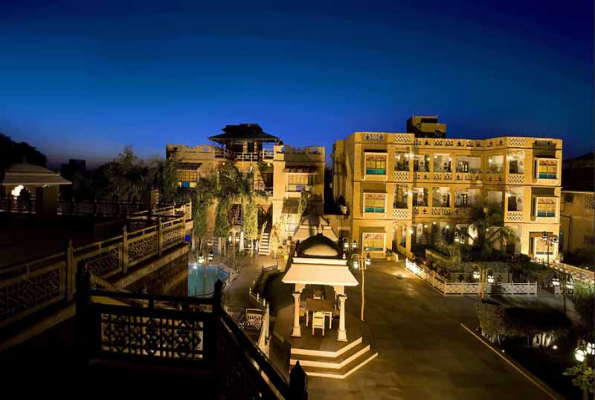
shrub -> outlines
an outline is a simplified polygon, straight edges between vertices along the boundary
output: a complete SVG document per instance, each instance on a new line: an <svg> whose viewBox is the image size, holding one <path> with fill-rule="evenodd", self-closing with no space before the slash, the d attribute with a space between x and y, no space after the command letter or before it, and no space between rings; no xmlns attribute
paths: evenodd
<svg viewBox="0 0 595 400"><path fill-rule="evenodd" d="M504 324L505 313L504 309L500 304L492 302L482 301L477 304L476 309L477 317L478 317L482 334L490 339L492 342L499 341L500 335L505 334L505 322Z"/></svg>

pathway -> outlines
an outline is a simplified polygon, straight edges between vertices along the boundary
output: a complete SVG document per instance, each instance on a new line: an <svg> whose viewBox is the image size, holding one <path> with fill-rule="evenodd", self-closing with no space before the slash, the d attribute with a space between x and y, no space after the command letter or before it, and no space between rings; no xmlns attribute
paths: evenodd
<svg viewBox="0 0 595 400"><path fill-rule="evenodd" d="M477 326L474 308L477 299L469 297L456 297L446 298L397 264L375 260L366 273L366 317L379 353L379 357L343 381L315 378L309 379L309 399L375 399L543 399L548 397L463 328L460 323L470 326ZM361 286L347 290L347 312L358 317L361 305Z"/></svg>

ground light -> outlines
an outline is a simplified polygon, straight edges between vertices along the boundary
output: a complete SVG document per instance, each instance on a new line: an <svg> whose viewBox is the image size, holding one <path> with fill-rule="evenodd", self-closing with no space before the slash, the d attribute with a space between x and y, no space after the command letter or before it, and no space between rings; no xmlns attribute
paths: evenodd
<svg viewBox="0 0 595 400"><path fill-rule="evenodd" d="M198 257L198 263L203 264L205 262L205 258L203 253L201 252Z"/></svg>

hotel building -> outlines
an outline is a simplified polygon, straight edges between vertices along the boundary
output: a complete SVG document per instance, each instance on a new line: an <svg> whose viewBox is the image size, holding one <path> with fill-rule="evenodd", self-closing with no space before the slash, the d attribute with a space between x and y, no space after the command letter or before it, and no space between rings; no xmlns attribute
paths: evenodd
<svg viewBox="0 0 595 400"><path fill-rule="evenodd" d="M356 132L345 139L337 141L333 147L333 194L348 216L336 226L342 236L357 240L374 256L382 256L386 249L393 249L409 255L427 246L436 234L447 235L457 229L467 229L470 223L471 207L488 205L501 210L505 225L513 229L517 238L516 243L509 243L507 250L537 258L556 257L557 244L548 247L542 239L543 232L558 235L560 226L561 169L562 165L562 141L558 139L523 137L503 137L481 140L447 138L446 125L438 123L437 117L414 117L408 121L408 130L415 126L415 133Z"/></svg>
<svg viewBox="0 0 595 400"><path fill-rule="evenodd" d="M302 190L307 189L312 193L311 206L314 212L322 214L324 194L324 176L325 148L318 146L300 148L284 145L281 139L267 133L257 124L226 125L221 134L209 137L210 144L198 145L193 147L176 144L166 144L167 158L174 157L177 164L179 187L194 188L200 177L218 168L219 164L232 163L243 173L253 173L255 189L265 194L265 199L258 200L260 208L261 222L268 221L268 229L285 217L287 234L292 235L299 222L297 218L298 204ZM236 216L235 225L241 225L241 204L234 204L232 209Z"/></svg>

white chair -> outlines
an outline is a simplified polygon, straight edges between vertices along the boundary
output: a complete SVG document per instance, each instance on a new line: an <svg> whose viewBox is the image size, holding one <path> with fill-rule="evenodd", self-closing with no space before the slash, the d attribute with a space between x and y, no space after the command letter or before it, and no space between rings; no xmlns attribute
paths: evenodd
<svg viewBox="0 0 595 400"><path fill-rule="evenodd" d="M322 336L324 336L325 322L325 316L323 312L317 311L313 313L312 320L312 335L314 335L316 327L322 330Z"/></svg>

